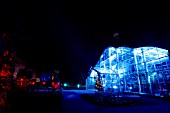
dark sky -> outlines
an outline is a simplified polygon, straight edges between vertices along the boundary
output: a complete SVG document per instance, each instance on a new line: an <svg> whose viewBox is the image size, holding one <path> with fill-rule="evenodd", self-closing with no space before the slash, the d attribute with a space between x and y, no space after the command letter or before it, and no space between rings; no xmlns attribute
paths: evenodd
<svg viewBox="0 0 170 113"><path fill-rule="evenodd" d="M14 41L18 56L22 58L28 62L28 64L39 69L50 69L53 67L57 67L60 71L61 77L63 80L76 82L82 78L82 74L87 74L90 67L95 65L104 49L109 46L113 46L115 47L122 46L137 47L150 45L151 46L156 46L164 48L169 50L169 43L170 19L168 7L163 9L156 7L135 7L119 5L108 4L103 6L102 3L99 5L93 4L89 5L88 3L84 4L74 3L57 3L53 2L37 3L25 3L27 2L19 4L15 3L8 4L1 8L0 15L0 33L6 32L10 33ZM121 33L119 39L114 39L113 34L117 32Z"/></svg>

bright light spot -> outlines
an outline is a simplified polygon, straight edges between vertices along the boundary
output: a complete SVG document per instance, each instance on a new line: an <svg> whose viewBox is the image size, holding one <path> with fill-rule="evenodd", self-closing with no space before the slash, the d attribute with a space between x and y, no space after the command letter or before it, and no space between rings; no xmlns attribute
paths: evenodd
<svg viewBox="0 0 170 113"><path fill-rule="evenodd" d="M153 72L149 77L148 75L148 80L149 80L151 79L149 78L154 78L154 77L157 73L158 72ZM149 82L150 82L151 81L149 81Z"/></svg>
<svg viewBox="0 0 170 113"><path fill-rule="evenodd" d="M52 76L52 80L54 80L54 76Z"/></svg>
<svg viewBox="0 0 170 113"><path fill-rule="evenodd" d="M80 88L80 84L77 84L77 88Z"/></svg>
<svg viewBox="0 0 170 113"><path fill-rule="evenodd" d="M117 86L113 86L114 90L115 89L119 88Z"/></svg>
<svg viewBox="0 0 170 113"><path fill-rule="evenodd" d="M148 83L151 83L150 78L150 76L148 76Z"/></svg>
<svg viewBox="0 0 170 113"><path fill-rule="evenodd" d="M97 71L96 73L93 69L90 75L90 77L95 77L97 75Z"/></svg>
<svg viewBox="0 0 170 113"><path fill-rule="evenodd" d="M64 83L64 87L67 87L69 85L66 83Z"/></svg>

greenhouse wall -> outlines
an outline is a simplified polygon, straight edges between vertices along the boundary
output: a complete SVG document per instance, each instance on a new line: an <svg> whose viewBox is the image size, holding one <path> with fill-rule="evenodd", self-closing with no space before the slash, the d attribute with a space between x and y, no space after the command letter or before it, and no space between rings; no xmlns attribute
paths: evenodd
<svg viewBox="0 0 170 113"><path fill-rule="evenodd" d="M89 73L89 77L87 78L86 83L87 89L94 88L93 85L95 85L95 82L98 75L96 71L95 70L99 71L101 74L101 79L104 89L104 91L108 91L108 89L117 89L121 92L130 92L145 93L150 94L159 95L163 92L164 93L169 93L170 89L170 63L168 54L168 50L156 47L146 47L134 48L122 47L116 48L112 47L108 47L103 53L100 58L96 65L93 68L96 70L90 69Z"/></svg>

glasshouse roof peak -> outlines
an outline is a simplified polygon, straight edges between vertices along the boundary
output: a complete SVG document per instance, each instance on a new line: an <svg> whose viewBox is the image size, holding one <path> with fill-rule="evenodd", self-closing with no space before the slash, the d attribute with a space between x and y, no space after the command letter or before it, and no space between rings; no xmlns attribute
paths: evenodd
<svg viewBox="0 0 170 113"><path fill-rule="evenodd" d="M109 47L105 49L96 65L94 66L97 68L102 66L100 65L104 65L102 64L104 63L112 65L112 66L113 67L109 69L114 69L113 68L114 66L116 69L117 65L116 67L117 62L122 62L122 60L130 62L135 62L135 59L134 58L138 59L136 60L143 59L143 55L146 61L149 61L150 59L154 60L152 59L157 59L159 57L163 57L167 56L168 58L168 50L156 47L151 46L147 46L145 47L132 48L126 47L119 47L117 48L113 47ZM106 69L106 67L108 67L109 67L109 66L105 66ZM103 68L104 68L104 67L101 67ZM108 70L109 68L107 68Z"/></svg>

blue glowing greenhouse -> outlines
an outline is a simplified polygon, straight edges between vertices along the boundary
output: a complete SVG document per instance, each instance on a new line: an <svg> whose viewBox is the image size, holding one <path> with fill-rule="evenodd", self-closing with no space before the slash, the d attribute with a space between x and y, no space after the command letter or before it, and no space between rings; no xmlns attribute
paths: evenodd
<svg viewBox="0 0 170 113"><path fill-rule="evenodd" d="M101 81L105 91L112 88L117 89L122 92L133 92L142 93L155 94L153 95L159 94L164 91L165 92L169 93L170 89L170 63L168 54L168 50L156 47L142 47L136 48L120 47L116 48L112 47L107 47L109 48L105 49L96 65L91 69L89 71L89 75L87 79L86 80L86 88L89 89L96 89L94 88L96 80L96 79L98 75L96 71L94 70L96 70L101 73Z"/></svg>

